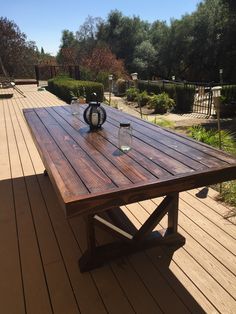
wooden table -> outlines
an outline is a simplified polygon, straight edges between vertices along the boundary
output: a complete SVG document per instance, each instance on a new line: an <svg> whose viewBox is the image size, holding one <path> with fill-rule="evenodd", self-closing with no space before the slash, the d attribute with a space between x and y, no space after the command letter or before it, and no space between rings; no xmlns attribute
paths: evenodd
<svg viewBox="0 0 236 314"><path fill-rule="evenodd" d="M24 114L34 140L55 190L67 217L83 214L86 221L88 246L87 250L79 261L81 271L87 271L101 265L105 262L117 257L158 245L166 247L179 247L185 243L185 239L177 232L178 220L178 193L187 190L236 178L236 159L228 154L195 141L191 139L108 107L105 107L107 112L107 119L102 129L96 132L90 132L89 128L84 122L82 114L86 106L82 105L78 116L71 116L70 106L25 109ZM119 206L160 196L166 197L138 231L121 217ZM130 121L133 128L133 140L132 149L127 153L122 153L118 148L118 132L119 122ZM101 227L122 239L122 241L96 246L95 225ZM168 225L165 231L153 232L153 230L160 221L168 213ZM106 211L108 220L103 217Z"/></svg>

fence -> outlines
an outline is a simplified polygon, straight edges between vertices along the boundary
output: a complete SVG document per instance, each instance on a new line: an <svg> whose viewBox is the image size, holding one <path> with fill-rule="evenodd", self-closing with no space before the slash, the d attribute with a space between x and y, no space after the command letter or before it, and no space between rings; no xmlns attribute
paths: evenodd
<svg viewBox="0 0 236 314"><path fill-rule="evenodd" d="M79 66L75 65L76 66L60 65L55 66L47 65L35 65L35 72L37 83L39 86L39 81L46 81L49 79L59 75L66 75L77 80L81 79L80 78L80 71Z"/></svg>
<svg viewBox="0 0 236 314"><path fill-rule="evenodd" d="M215 114L215 111L212 97L212 93L211 89L213 86L220 85L222 86L222 94L225 98L227 103L231 103L236 101L236 85L228 84L227 83L221 84L217 83L187 82L188 81L180 82L166 80L152 81L147 81L139 80L138 86L141 91L145 90L150 93L152 92L158 94L162 92L167 92L169 96L175 99L176 103L177 110L183 112L191 112L208 116Z"/></svg>

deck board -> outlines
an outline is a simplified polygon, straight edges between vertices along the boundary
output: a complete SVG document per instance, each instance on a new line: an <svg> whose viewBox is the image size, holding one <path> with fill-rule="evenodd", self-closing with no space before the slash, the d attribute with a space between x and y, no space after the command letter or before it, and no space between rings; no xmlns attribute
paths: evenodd
<svg viewBox="0 0 236 314"><path fill-rule="evenodd" d="M180 194L179 232L186 237L186 245L174 253L172 257L167 257L162 250L152 249L113 262L89 273L81 274L78 267L78 260L86 246L83 220L79 216L66 220L50 181L43 174L44 167L23 118L22 109L27 108L60 105L65 104L49 92L38 92L36 86L26 85L20 87L28 97L24 98L15 92L14 97L10 99L0 99L0 250L1 254L0 265L0 297L1 311L12 313L123 313L171 313L175 312L184 313L234 313L236 306L236 257L236 226L222 218L230 209L212 199L216 192L210 190L208 198L200 199L196 197L198 189ZM122 207L123 211L137 228L161 200L160 198ZM103 231L98 231L99 242L109 241L109 236ZM166 224L164 219L160 225Z"/></svg>

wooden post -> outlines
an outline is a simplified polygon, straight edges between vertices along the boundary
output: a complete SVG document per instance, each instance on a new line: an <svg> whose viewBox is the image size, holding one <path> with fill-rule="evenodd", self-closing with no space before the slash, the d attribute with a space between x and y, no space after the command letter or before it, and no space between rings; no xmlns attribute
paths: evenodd
<svg viewBox="0 0 236 314"><path fill-rule="evenodd" d="M177 233L178 223L178 209L179 197L179 193L176 193L171 195L172 197L171 207L168 212L168 232L171 233Z"/></svg>
<svg viewBox="0 0 236 314"><path fill-rule="evenodd" d="M87 240L87 246L89 254L92 256L94 252L96 246L95 237L94 220L93 215L89 215L85 217L86 224Z"/></svg>
<svg viewBox="0 0 236 314"><path fill-rule="evenodd" d="M220 86L216 86L212 88L213 98L216 111L217 115L218 134L219 138L219 148L222 149L221 136L221 132L220 115L220 102L221 91L222 87ZM219 191L221 195L222 192L222 183L220 183L220 187Z"/></svg>

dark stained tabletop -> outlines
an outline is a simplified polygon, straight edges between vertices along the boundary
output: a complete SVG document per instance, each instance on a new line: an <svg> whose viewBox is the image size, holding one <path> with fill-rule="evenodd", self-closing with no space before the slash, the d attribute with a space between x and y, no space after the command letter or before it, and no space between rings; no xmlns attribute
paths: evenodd
<svg viewBox="0 0 236 314"><path fill-rule="evenodd" d="M34 140L50 178L52 182L67 216L89 212L95 212L138 201L229 180L236 179L236 158L230 155L184 136L162 128L107 106L105 106L107 113L107 119L102 129L96 132L91 132L83 119L83 112L87 105L81 105L80 114L76 116L71 115L70 106L59 106L29 109L24 109L24 114ZM132 149L127 153L122 153L118 148L118 134L119 122L130 121L133 129L133 138Z"/></svg>

